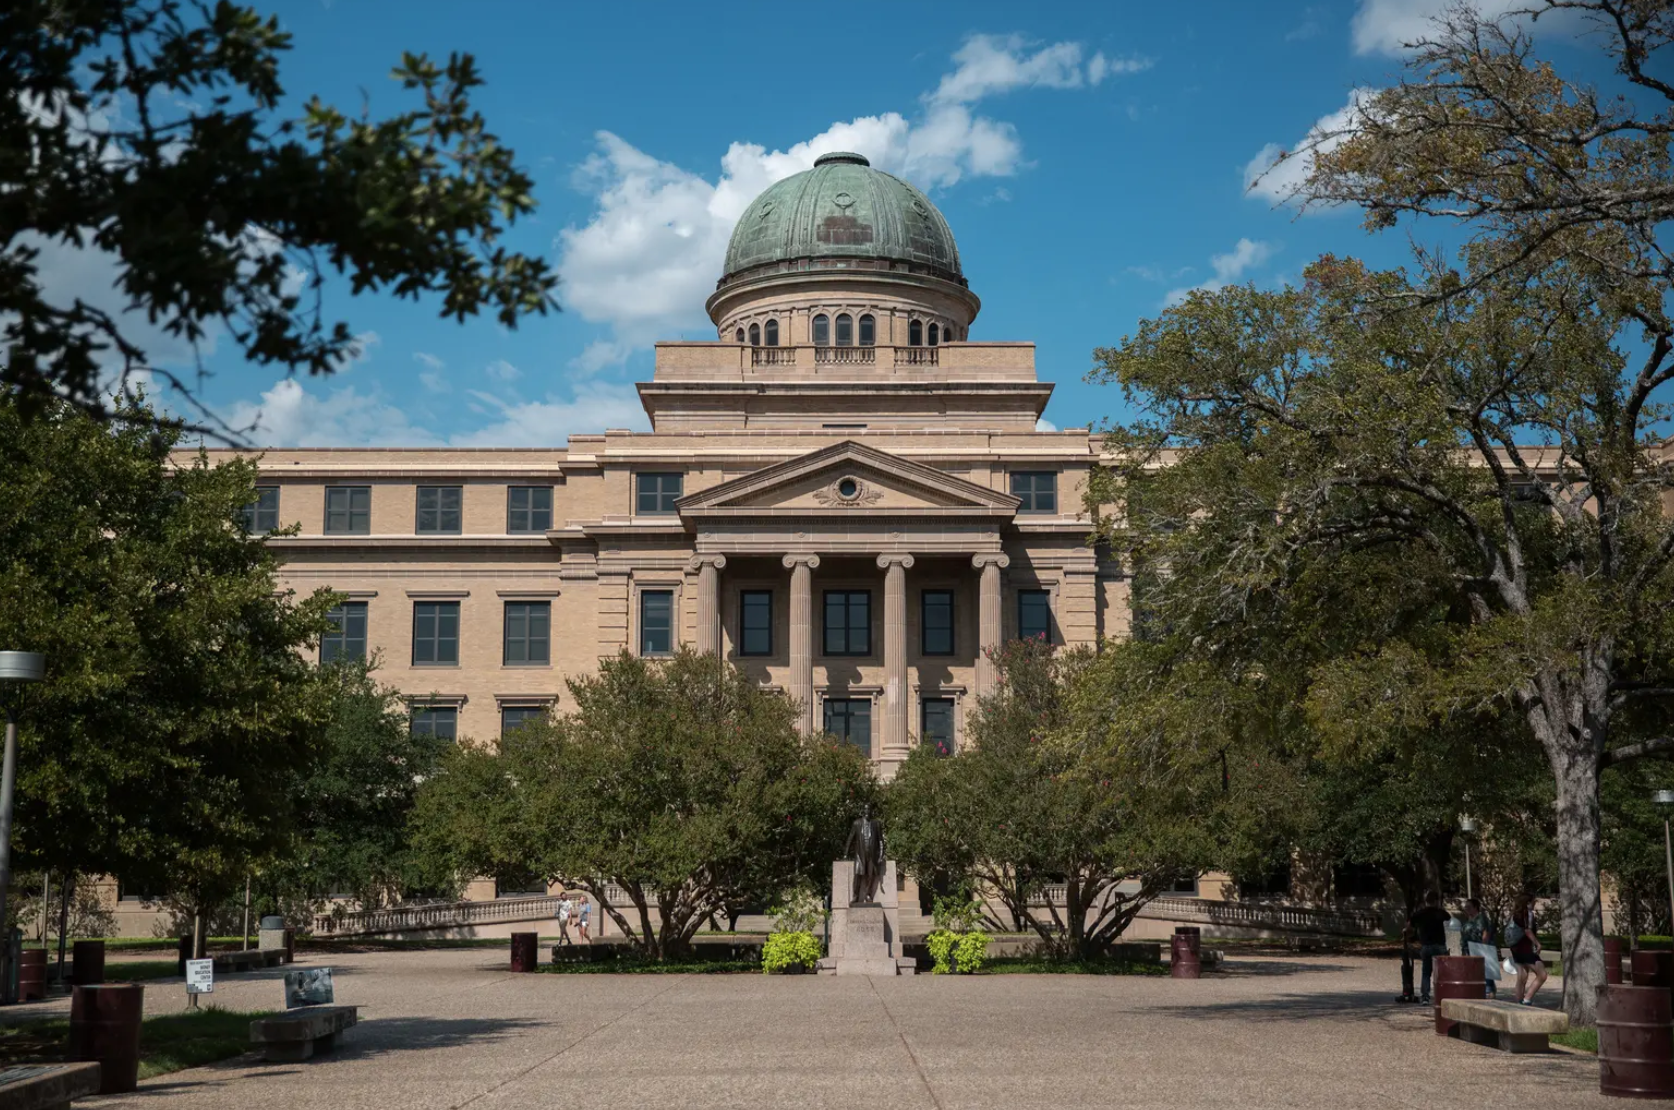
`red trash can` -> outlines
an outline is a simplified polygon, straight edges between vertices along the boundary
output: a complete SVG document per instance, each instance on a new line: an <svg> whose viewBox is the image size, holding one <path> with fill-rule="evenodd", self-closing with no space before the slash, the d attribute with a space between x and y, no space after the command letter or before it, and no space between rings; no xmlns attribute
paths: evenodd
<svg viewBox="0 0 1674 1110"><path fill-rule="evenodd" d="M535 972L538 962L538 934L533 932L518 932L511 935L511 971L516 972Z"/></svg>
<svg viewBox="0 0 1674 1110"><path fill-rule="evenodd" d="M22 1002L44 999L46 995L48 964L48 952L44 949L24 949L21 953L18 986L18 1000Z"/></svg>
<svg viewBox="0 0 1674 1110"><path fill-rule="evenodd" d="M1178 979L1199 979L1201 975L1201 961L1191 942L1192 938L1177 933L1171 940L1171 977Z"/></svg>
<svg viewBox="0 0 1674 1110"><path fill-rule="evenodd" d="M1663 987L1609 985L1599 988L1596 1000L1596 1020L1599 1039L1600 1091L1607 1096L1654 1099L1674 1098L1674 997Z"/></svg>
<svg viewBox="0 0 1674 1110"><path fill-rule="evenodd" d="M101 1065L100 1094L126 1093L137 1089L141 1024L143 1013L143 986L136 984L73 986L70 1023L69 1056L72 1061L94 1061Z"/></svg>
<svg viewBox="0 0 1674 1110"><path fill-rule="evenodd" d="M1456 1037L1460 1035L1457 1030L1458 1022L1442 1017L1441 1003L1447 999L1465 999L1480 1000L1486 997L1485 973L1483 959L1473 956L1434 956L1432 996L1435 1030L1438 1035Z"/></svg>
<svg viewBox="0 0 1674 1110"><path fill-rule="evenodd" d="M1607 985L1619 985L1623 983L1623 941L1619 938L1607 937L1603 939L1605 966L1605 980Z"/></svg>

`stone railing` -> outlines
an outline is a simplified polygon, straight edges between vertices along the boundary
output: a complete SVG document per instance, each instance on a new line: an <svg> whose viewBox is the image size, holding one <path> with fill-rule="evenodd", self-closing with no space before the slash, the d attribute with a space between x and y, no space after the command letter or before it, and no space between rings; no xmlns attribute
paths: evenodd
<svg viewBox="0 0 1674 1110"><path fill-rule="evenodd" d="M939 347L895 347L895 363L896 367L907 366L935 366L939 364Z"/></svg>
<svg viewBox="0 0 1674 1110"><path fill-rule="evenodd" d="M389 907L385 909L353 912L340 915L320 914L315 916L314 931L316 936L331 937L464 928L479 925L555 917L559 900L557 896L536 896L485 901L465 901Z"/></svg>
<svg viewBox="0 0 1674 1110"><path fill-rule="evenodd" d="M1137 912L1139 917L1262 931L1320 933L1348 936L1383 936L1383 922L1377 912L1322 909L1257 902L1235 902L1163 896L1152 900ZM1064 884L1049 884L1031 893L1030 906L1065 906L1067 894Z"/></svg>
<svg viewBox="0 0 1674 1110"><path fill-rule="evenodd" d="M876 362L876 348L869 346L858 347L848 346L815 346L814 351L816 365L839 364L871 364Z"/></svg>
<svg viewBox="0 0 1674 1110"><path fill-rule="evenodd" d="M768 366L794 366L796 362L796 349L792 347L751 347L751 365L755 367Z"/></svg>

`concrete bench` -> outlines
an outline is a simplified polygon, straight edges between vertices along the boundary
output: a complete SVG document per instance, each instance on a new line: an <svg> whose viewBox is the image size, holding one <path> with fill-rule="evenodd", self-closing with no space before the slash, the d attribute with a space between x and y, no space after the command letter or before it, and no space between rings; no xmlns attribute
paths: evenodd
<svg viewBox="0 0 1674 1110"><path fill-rule="evenodd" d="M1344 949L1344 944L1340 938L1326 936L1292 935L1286 943L1290 949L1299 953L1341 953Z"/></svg>
<svg viewBox="0 0 1674 1110"><path fill-rule="evenodd" d="M251 1023L251 1042L261 1048L264 1060L272 1062L297 1062L309 1059L317 1052L331 1051L335 1046L337 1035L357 1023L357 1006L320 1005L300 1008L275 1016L256 1020Z"/></svg>
<svg viewBox="0 0 1674 1110"><path fill-rule="evenodd" d="M73 1099L97 1093L100 1083L100 1064L92 1062L23 1065L0 1068L0 1107L4 1110L68 1110Z"/></svg>
<svg viewBox="0 0 1674 1110"><path fill-rule="evenodd" d="M1515 1053L1544 1052L1549 1050L1549 1035L1568 1031L1568 1019L1566 1013L1508 1002L1465 999L1448 999L1441 1002L1442 1018L1459 1022L1458 1029L1462 1039Z"/></svg>
<svg viewBox="0 0 1674 1110"><path fill-rule="evenodd" d="M285 961L285 950L281 949L257 949L217 954L212 959L214 970L218 973L233 973L283 965Z"/></svg>

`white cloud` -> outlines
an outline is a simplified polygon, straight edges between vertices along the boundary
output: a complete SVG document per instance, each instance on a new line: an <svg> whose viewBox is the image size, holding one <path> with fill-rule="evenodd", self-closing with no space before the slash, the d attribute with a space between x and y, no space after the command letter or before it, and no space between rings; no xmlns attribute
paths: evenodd
<svg viewBox="0 0 1674 1110"><path fill-rule="evenodd" d="M1351 23L1354 51L1360 55L1381 54L1398 56L1407 53L1407 44L1433 36L1436 30L1433 20L1459 4L1462 0L1362 0ZM1580 12L1545 12L1539 21L1520 16L1518 21L1525 30L1537 30L1547 34L1571 35L1580 30L1583 22ZM1485 18L1494 19L1532 7L1527 0L1471 0L1468 6Z"/></svg>
<svg viewBox="0 0 1674 1110"><path fill-rule="evenodd" d="M1033 49L1019 37L976 36L968 39L954 56L955 67L925 96L913 117L894 111L835 123L814 137L781 151L738 140L720 158L720 174L713 180L642 151L611 131L597 133L598 148L576 173L576 186L594 196L597 208L588 224L563 230L558 239L566 305L585 320L610 327L610 337L591 345L571 365L586 374L623 361L633 350L689 330L712 336L701 306L718 279L731 229L748 204L772 183L812 167L815 156L834 150L859 151L875 166L929 189L948 187L968 177L1005 177L1023 166L1022 145L1014 125L979 114L973 107L984 98L1023 88L1073 89L1096 84L1115 74L1137 72L1152 64L1146 59L1110 59L1101 53L1086 62L1082 45L1067 41Z"/></svg>
<svg viewBox="0 0 1674 1110"><path fill-rule="evenodd" d="M1293 200L1311 172L1315 155L1333 150L1343 142L1371 92L1364 87L1352 90L1343 107L1319 119L1301 140L1287 148L1275 143L1267 143L1244 167L1243 174L1247 192L1280 205Z"/></svg>
<svg viewBox="0 0 1674 1110"><path fill-rule="evenodd" d="M521 377L521 371L514 365L505 360L501 359L492 361L485 366L483 371L486 376L498 382L508 383Z"/></svg>
<svg viewBox="0 0 1674 1110"><path fill-rule="evenodd" d="M425 366L428 370L439 371L443 369L445 365L444 361L437 356L426 352L413 352L414 360Z"/></svg>
<svg viewBox="0 0 1674 1110"><path fill-rule="evenodd" d="M1055 424L1043 417L1037 419L1035 427L1035 431L1040 432L1055 432L1059 430Z"/></svg>
<svg viewBox="0 0 1674 1110"><path fill-rule="evenodd" d="M445 363L441 358L426 352L413 352L414 359L426 368L418 374L420 383L426 392L439 394L451 391L451 386L444 373Z"/></svg>
<svg viewBox="0 0 1674 1110"><path fill-rule="evenodd" d="M1210 266L1215 276L1194 286L1171 290L1164 299L1163 307L1170 307L1185 301L1190 293L1196 290L1211 292L1219 290L1243 277L1248 271L1265 263L1277 249L1268 242L1241 237L1231 252L1210 256Z"/></svg>
<svg viewBox="0 0 1674 1110"><path fill-rule="evenodd" d="M598 433L610 428L649 430L648 418L632 386L598 383L579 386L571 400L548 397L542 401L511 403L487 393L473 391L472 395L491 416L491 422L474 430L449 437L452 446L538 447L563 445L570 433Z"/></svg>

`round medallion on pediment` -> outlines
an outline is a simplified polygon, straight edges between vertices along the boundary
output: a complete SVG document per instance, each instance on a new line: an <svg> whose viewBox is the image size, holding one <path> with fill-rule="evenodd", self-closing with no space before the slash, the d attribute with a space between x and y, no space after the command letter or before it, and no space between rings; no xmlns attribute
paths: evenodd
<svg viewBox="0 0 1674 1110"><path fill-rule="evenodd" d="M864 482L854 475L844 475L813 495L821 505L850 506L874 504L882 498L883 492L869 488Z"/></svg>

